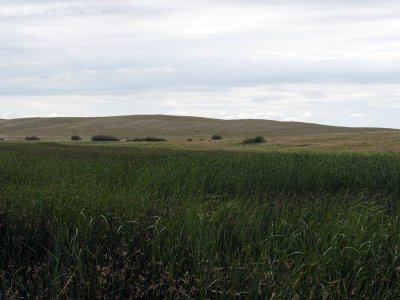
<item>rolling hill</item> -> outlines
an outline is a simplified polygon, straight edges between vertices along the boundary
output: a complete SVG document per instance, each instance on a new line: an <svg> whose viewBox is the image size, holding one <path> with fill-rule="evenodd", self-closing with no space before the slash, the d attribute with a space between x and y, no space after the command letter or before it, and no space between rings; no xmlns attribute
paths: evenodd
<svg viewBox="0 0 400 300"><path fill-rule="evenodd" d="M225 120L196 117L157 115L134 115L132 116L97 117L87 117L79 118L73 117L51 118L31 118L4 120L0 120L0 136L12 139L18 139L30 135L36 135L49 140L61 140L66 139L75 134L87 137L97 134L108 134L117 136L121 138L127 138L141 136L155 136L171 138L185 138L189 137L202 138L207 138L211 135L217 133L229 138L240 138L258 134L266 136L294 136L351 133L382 132L393 131L393 129L373 128L354 128L329 126L307 123L249 119L237 120Z"/></svg>

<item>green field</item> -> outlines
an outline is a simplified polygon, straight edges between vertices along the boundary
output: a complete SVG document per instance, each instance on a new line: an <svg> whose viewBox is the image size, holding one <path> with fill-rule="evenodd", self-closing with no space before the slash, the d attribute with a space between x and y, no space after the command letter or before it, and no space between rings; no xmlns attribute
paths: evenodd
<svg viewBox="0 0 400 300"><path fill-rule="evenodd" d="M0 298L52 299L57 298L91 299L160 298L186 298L331 299L361 298L396 299L400 296L400 155L395 153L321 153L271 150L265 153L217 151L190 151L148 147L113 147L47 143L0 143Z"/></svg>

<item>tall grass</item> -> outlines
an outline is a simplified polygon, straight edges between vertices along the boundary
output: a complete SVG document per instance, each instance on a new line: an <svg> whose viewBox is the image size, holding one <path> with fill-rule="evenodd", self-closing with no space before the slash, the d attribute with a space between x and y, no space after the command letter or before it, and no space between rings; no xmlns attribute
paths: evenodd
<svg viewBox="0 0 400 300"><path fill-rule="evenodd" d="M0 153L0 298L24 297L29 298L103 298L156 297L225 298L230 297L259 298L360 298L364 297L397 298L400 292L400 234L398 200L400 181L400 156L395 154L349 154L273 153L261 154L194 152L97 147L63 146L52 144L1 144Z"/></svg>

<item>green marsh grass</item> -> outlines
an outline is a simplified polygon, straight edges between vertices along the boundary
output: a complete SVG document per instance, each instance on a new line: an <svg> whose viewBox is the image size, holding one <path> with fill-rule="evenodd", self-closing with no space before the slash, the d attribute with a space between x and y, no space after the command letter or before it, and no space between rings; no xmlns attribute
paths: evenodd
<svg viewBox="0 0 400 300"><path fill-rule="evenodd" d="M173 151L164 149L70 146L51 144L5 144L0 145L0 298L130 298L282 298L319 299L374 298L397 299L400 293L400 213L398 208L400 185L400 155L394 154L246 153Z"/></svg>

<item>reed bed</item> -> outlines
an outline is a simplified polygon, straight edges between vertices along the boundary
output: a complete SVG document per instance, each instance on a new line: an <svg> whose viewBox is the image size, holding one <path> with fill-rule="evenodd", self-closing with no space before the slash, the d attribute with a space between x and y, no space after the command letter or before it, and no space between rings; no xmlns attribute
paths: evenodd
<svg viewBox="0 0 400 300"><path fill-rule="evenodd" d="M0 145L0 298L83 298L87 299L166 298L250 298L260 299L281 298L314 299L378 298L395 299L400 295L400 224L399 220L400 156L396 154L288 153L254 153L198 152L132 148L71 146L52 144L4 144Z"/></svg>

